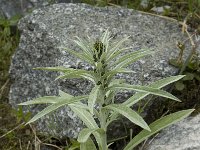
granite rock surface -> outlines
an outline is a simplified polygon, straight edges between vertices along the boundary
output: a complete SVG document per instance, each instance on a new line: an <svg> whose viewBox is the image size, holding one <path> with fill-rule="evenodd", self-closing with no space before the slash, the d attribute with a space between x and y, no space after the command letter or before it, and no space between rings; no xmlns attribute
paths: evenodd
<svg viewBox="0 0 200 150"><path fill-rule="evenodd" d="M124 78L128 82L132 84L137 84L144 85L162 78L177 74L177 69L167 63L169 59L177 57L179 52L176 46L176 41L183 41L188 38L183 36L178 23L161 18L140 13L134 10L110 7L102 8L94 7L83 4L55 4L48 7L35 10L30 14L21 19L18 26L21 33L20 44L13 57L10 72L11 79L13 83L10 90L9 100L13 107L17 107L18 103L33 99L41 96L58 94L59 89L74 95L79 95L87 93L91 90L92 86L90 83L84 80L62 80L57 81L53 80L60 74L56 72L49 72L31 69L37 67L60 66L65 66L86 69L91 68L87 64L73 57L69 54L58 49L59 46L67 47L78 51L79 49L72 41L75 35L84 38L87 36L97 39L107 29L111 30L114 39L120 39L130 35L129 41L123 46L129 46L131 51L148 48L154 50L155 54L140 60L128 67L137 73L126 75L118 75L119 78ZM47 115L36 123L38 130L44 133L59 137L77 137L78 133L83 126L81 122L68 107L64 107L49 115ZM35 114L47 106L42 105L35 105L24 109L25 112L30 111ZM116 99L119 103L123 101L133 93L125 90L126 93L117 95ZM118 134L119 130L112 130L112 134ZM188 55L189 51L185 51L184 56ZM191 47L186 48L191 49Z"/></svg>
<svg viewBox="0 0 200 150"><path fill-rule="evenodd" d="M200 148L200 124L200 115L198 115L194 117L189 117L163 130L154 138L149 140L150 141L151 141L148 145L148 141L146 148L143 149L146 150L199 150Z"/></svg>
<svg viewBox="0 0 200 150"><path fill-rule="evenodd" d="M41 8L55 3L77 3L81 1L79 0L0 0L0 17L4 17L9 19L17 15L21 15L23 16L29 12L37 8Z"/></svg>

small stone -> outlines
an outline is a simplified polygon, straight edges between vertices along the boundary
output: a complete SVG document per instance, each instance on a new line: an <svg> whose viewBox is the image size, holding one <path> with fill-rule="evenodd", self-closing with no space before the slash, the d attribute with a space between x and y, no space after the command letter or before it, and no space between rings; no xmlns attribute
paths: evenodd
<svg viewBox="0 0 200 150"><path fill-rule="evenodd" d="M157 13L163 14L162 13L166 10L167 10L171 8L170 6L164 6L160 7L153 7L151 10Z"/></svg>

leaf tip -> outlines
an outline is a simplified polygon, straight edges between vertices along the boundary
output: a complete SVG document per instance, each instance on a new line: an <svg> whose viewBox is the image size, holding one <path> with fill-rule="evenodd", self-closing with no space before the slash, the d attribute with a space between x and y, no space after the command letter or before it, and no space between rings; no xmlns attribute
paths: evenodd
<svg viewBox="0 0 200 150"><path fill-rule="evenodd" d="M20 106L28 105L26 104L24 102L22 103L16 104Z"/></svg>

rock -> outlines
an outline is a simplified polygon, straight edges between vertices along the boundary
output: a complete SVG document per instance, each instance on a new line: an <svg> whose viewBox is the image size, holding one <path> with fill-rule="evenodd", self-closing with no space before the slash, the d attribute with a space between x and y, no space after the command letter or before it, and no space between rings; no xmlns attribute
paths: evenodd
<svg viewBox="0 0 200 150"><path fill-rule="evenodd" d="M168 10L172 7L165 5L167 6L159 7L153 7L151 10L157 13L161 13L160 14L164 13L165 10Z"/></svg>
<svg viewBox="0 0 200 150"><path fill-rule="evenodd" d="M199 150L200 148L200 114L194 117L189 117L163 130L162 130L155 138L148 140L152 142L147 142L146 148L142 149L145 150Z"/></svg>
<svg viewBox="0 0 200 150"><path fill-rule="evenodd" d="M47 6L54 3L77 3L81 1L79 0L0 0L0 17L4 17L9 19L14 16L17 15L18 15L22 16L35 9L38 8L42 7Z"/></svg>
<svg viewBox="0 0 200 150"><path fill-rule="evenodd" d="M177 69L168 64L168 60L177 56L179 51L176 47L175 41L183 41L188 38L182 35L178 24L174 22L153 16L142 14L134 10L110 7L102 8L94 7L83 4L54 4L54 5L40 9L35 10L30 14L21 19L18 26L21 33L20 44L13 57L10 69L10 75L13 82L10 91L9 99L13 107L17 107L19 103L36 98L41 96L57 94L59 89L74 95L80 95L90 92L92 85L87 81L78 79L58 81L53 80L59 75L57 72L49 72L38 70L33 70L34 67L61 66L77 67L79 63L83 69L89 69L88 65L75 58L63 51L58 50L59 45L73 49L80 50L71 40L76 36L83 38L87 36L97 39L107 28L111 31L115 39L119 39L130 35L130 40L124 45L131 47L130 52L144 48L149 48L155 50L155 54L138 61L128 67L135 71L135 74L123 75L118 75L118 77L125 78L130 84L146 84L168 76L177 74ZM42 132L59 137L77 137L78 133L83 126L81 122L68 107L64 107L36 122L37 129ZM25 112L30 111L35 114L47 106L42 105L35 105L24 109ZM116 101L122 102L132 94L130 91L126 91L125 94L118 94ZM120 131L113 128L112 135L116 134L120 135ZM185 55L188 55L189 51L185 51Z"/></svg>
<svg viewBox="0 0 200 150"><path fill-rule="evenodd" d="M147 8L149 3L149 0L141 0L140 5L141 6L144 8Z"/></svg>

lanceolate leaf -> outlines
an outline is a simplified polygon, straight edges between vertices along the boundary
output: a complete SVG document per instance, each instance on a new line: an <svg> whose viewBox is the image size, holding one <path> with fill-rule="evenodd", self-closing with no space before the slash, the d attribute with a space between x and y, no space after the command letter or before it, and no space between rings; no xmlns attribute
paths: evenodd
<svg viewBox="0 0 200 150"><path fill-rule="evenodd" d="M104 76L106 77L110 76L109 77L111 76L112 77L118 73L135 73L135 71L129 69L123 68L117 68L119 69L112 70L106 73Z"/></svg>
<svg viewBox="0 0 200 150"><path fill-rule="evenodd" d="M184 75L179 75L177 76L173 76L162 79L155 82L149 85L149 87L155 88L159 89L165 87L165 86L177 81L184 77ZM129 107L137 103L137 102L145 97L151 93L148 92L139 92L135 94L126 101L123 104Z"/></svg>
<svg viewBox="0 0 200 150"><path fill-rule="evenodd" d="M62 78L84 78L89 80L93 82L94 83L95 83L94 79L93 72L85 70L78 69L68 68L60 66L56 67L41 67L35 68L33 69L41 70L56 71L63 72L66 74L58 76L56 79L56 80Z"/></svg>
<svg viewBox="0 0 200 150"><path fill-rule="evenodd" d="M152 50L146 50L142 49L142 50L135 51L124 55L122 56L110 65L110 67L115 66L119 64L121 64L131 58L132 59L138 58L138 56L142 55L143 56L145 55L143 54L148 55L152 53Z"/></svg>
<svg viewBox="0 0 200 150"><path fill-rule="evenodd" d="M109 39L110 35L110 33L107 29L102 36L101 39L102 44L103 43L107 43Z"/></svg>
<svg viewBox="0 0 200 150"><path fill-rule="evenodd" d="M41 70L54 71L66 72L70 72L76 69L71 68L67 68L62 66L58 66L56 67L38 67L33 69L37 70Z"/></svg>
<svg viewBox="0 0 200 150"><path fill-rule="evenodd" d="M113 104L109 105L103 108L108 109L113 110L113 111L118 113L124 116L130 120L130 121L146 130L150 131L150 129L146 123L141 116L136 113L135 111L130 108L125 106L126 105L118 104Z"/></svg>
<svg viewBox="0 0 200 150"><path fill-rule="evenodd" d="M108 62L112 59L114 54L116 53L114 52L117 52L123 43L128 40L129 37L125 37L127 38L124 38L120 41L112 48L110 49L108 55L108 59L105 61Z"/></svg>
<svg viewBox="0 0 200 150"><path fill-rule="evenodd" d="M83 41L78 37L77 37L79 41L75 40L74 41L83 51L86 56L91 59L92 59L92 53L88 47L87 48L87 44L86 46Z"/></svg>
<svg viewBox="0 0 200 150"><path fill-rule="evenodd" d="M60 102L60 101L73 98L73 96L64 92L60 90L59 89L59 93L60 97L56 96L46 96L38 98L28 101L18 104L19 105L25 105L40 104L49 104L47 103L54 104Z"/></svg>
<svg viewBox="0 0 200 150"><path fill-rule="evenodd" d="M81 75L80 76L94 83L95 84L96 83L95 80L95 75L87 74L89 73L85 73Z"/></svg>
<svg viewBox="0 0 200 150"><path fill-rule="evenodd" d="M79 45L80 49L81 47L83 51L88 53L89 54L93 55L92 54L92 50L87 47L88 45L88 41L85 40L80 38L77 36L75 36L77 40L73 40L75 41L73 42L77 43L75 42L78 41L79 44L76 45Z"/></svg>
<svg viewBox="0 0 200 150"><path fill-rule="evenodd" d="M82 60L87 62L91 65L95 65L93 64L93 60L89 57L83 53L78 52L67 48L61 47L61 49L63 49L76 57L77 57Z"/></svg>
<svg viewBox="0 0 200 150"><path fill-rule="evenodd" d="M84 109L88 111L89 111L89 109L88 105L85 104L81 102L76 102L72 104L74 105L78 108Z"/></svg>
<svg viewBox="0 0 200 150"><path fill-rule="evenodd" d="M147 131L148 130L143 130L131 140L128 144L124 149L125 150L133 150L133 148L152 135L156 133L164 128L177 122L190 115L194 110L195 109L187 109L189 110L185 110L174 113L161 118L161 119L156 120L156 121L149 125L149 126L151 130L151 132Z"/></svg>
<svg viewBox="0 0 200 150"><path fill-rule="evenodd" d="M71 95L60 90L59 91L59 95L64 98L69 98L70 99L74 97L74 96Z"/></svg>
<svg viewBox="0 0 200 150"><path fill-rule="evenodd" d="M85 129L82 129L80 133L79 134L77 141L81 143L85 143L93 132L98 129L83 128Z"/></svg>
<svg viewBox="0 0 200 150"><path fill-rule="evenodd" d="M85 128L80 131L82 132L80 132L77 140L79 141L77 142L84 143L87 141L91 134L95 132L95 131L98 132L100 133L98 134L103 134L106 132L102 129L100 128L95 129Z"/></svg>
<svg viewBox="0 0 200 150"><path fill-rule="evenodd" d="M91 138L87 138L89 139L84 143L81 143L80 146L80 150L97 150L95 145Z"/></svg>
<svg viewBox="0 0 200 150"><path fill-rule="evenodd" d="M69 106L76 115L83 121L85 125L89 128L95 129L99 127L98 126L95 121L93 117L88 111L81 108L77 108L74 104L70 104Z"/></svg>
<svg viewBox="0 0 200 150"><path fill-rule="evenodd" d="M132 57L127 57L131 55L126 56L128 55L123 56L126 58L121 57L123 58L120 59L118 60L122 62L116 62L119 64L115 64L117 65L113 68L115 69L118 68L122 68L126 67L130 64L145 56L149 55L155 52L152 51L146 51L142 53L139 53L136 55Z"/></svg>
<svg viewBox="0 0 200 150"><path fill-rule="evenodd" d="M155 82L149 85L149 87L158 88L158 89L163 88L163 87L172 83L179 80L185 76L183 75L179 75L177 76L173 76L162 79ZM125 105L128 107L130 107L135 104L139 101L144 98L148 95L152 93L146 92L138 92L132 96L122 104ZM111 116L110 122L115 121L118 116L118 114L117 113L113 113Z"/></svg>
<svg viewBox="0 0 200 150"><path fill-rule="evenodd" d="M88 76L92 78L93 78L92 73L89 72L91 71L81 70L75 70L73 71L68 73L64 73L64 74L57 77L56 80L58 79L62 79L67 78L65 79L79 78L85 78L83 77Z"/></svg>
<svg viewBox="0 0 200 150"><path fill-rule="evenodd" d="M151 94L167 98L177 101L181 102L180 101L180 100L171 94L165 91L157 89L158 88L154 88L147 86L132 85L126 84L121 84L119 85L112 85L114 86L110 88L113 89L119 89L134 90L140 92L147 92Z"/></svg>
<svg viewBox="0 0 200 150"><path fill-rule="evenodd" d="M72 103L82 100L86 99L88 96L78 96L76 97L75 97L71 99L63 99L60 101L47 107L34 116L31 120L26 123L27 124L28 124L37 120L47 114L61 107L62 106Z"/></svg>
<svg viewBox="0 0 200 150"><path fill-rule="evenodd" d="M117 57L118 57L118 54L119 56L122 52L132 48L133 47L127 47L123 48L117 49L119 50L115 52L112 56L113 57L110 57L107 61L108 64L114 59Z"/></svg>
<svg viewBox="0 0 200 150"><path fill-rule="evenodd" d="M96 100L97 101L99 89L99 86L98 85L94 87L91 92L89 96L88 102L88 106L90 109L90 113L93 114L94 114L93 111Z"/></svg>
<svg viewBox="0 0 200 150"><path fill-rule="evenodd" d="M70 146L67 150L76 150L80 148L80 143L78 141L71 139L70 140L71 145Z"/></svg>
<svg viewBox="0 0 200 150"><path fill-rule="evenodd" d="M54 96L46 96L38 98L28 101L18 104L19 105L25 105L40 104L49 104L47 103L53 104L58 102L64 99L60 98L62 97Z"/></svg>
<svg viewBox="0 0 200 150"><path fill-rule="evenodd" d="M113 79L110 83L108 87L111 87L115 85L119 85L125 83L127 81L124 79Z"/></svg>
<svg viewBox="0 0 200 150"><path fill-rule="evenodd" d="M99 128L92 115L86 110L79 107L76 107L76 104L70 104L69 106L74 113L80 118L87 127L91 129L95 129ZM95 137L95 139L96 139L99 146L101 146L101 138L99 133L95 132L93 133Z"/></svg>
<svg viewBox="0 0 200 150"><path fill-rule="evenodd" d="M161 88L172 83L177 81L183 78L184 77L186 76L184 75L178 75L176 76L172 76L162 79L150 84L150 87L157 88Z"/></svg>

